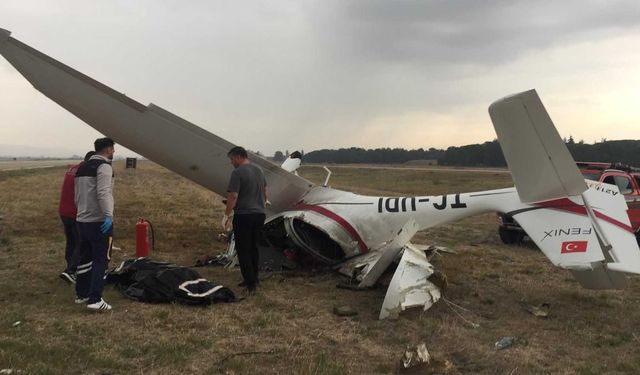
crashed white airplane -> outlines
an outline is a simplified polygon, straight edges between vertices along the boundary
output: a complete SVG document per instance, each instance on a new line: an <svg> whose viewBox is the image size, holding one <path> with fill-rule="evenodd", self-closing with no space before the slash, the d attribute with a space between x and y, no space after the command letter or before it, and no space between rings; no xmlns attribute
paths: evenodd
<svg viewBox="0 0 640 375"><path fill-rule="evenodd" d="M369 197L316 185L293 173L295 167L282 168L256 155L251 155L252 160L264 170L269 188L271 205L265 226L268 238L274 245L293 245L321 261L335 266L359 281L359 288L373 285L395 258L402 254L399 265L393 276L380 313L380 318L395 316L407 307L423 305L425 310L440 298L440 290L428 279L434 270L421 248L409 242L417 231L470 216L490 212L504 212L514 217L554 265L569 270L582 285L589 288L620 288L626 285L625 273L640 273L640 251L626 211L626 202L616 186L587 182L582 177L535 91L531 90L498 100L490 106L489 112L514 181L515 188L452 195L405 197ZM143 105L11 37L8 31L0 29L0 53L39 91L97 130L124 146L189 179L221 195L226 195L226 185L232 168L226 156L233 144L153 104Z"/></svg>

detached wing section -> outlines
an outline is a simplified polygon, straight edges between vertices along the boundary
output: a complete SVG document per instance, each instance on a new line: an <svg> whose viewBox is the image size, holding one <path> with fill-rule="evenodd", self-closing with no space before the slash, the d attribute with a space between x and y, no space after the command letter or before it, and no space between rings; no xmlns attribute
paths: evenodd
<svg viewBox="0 0 640 375"><path fill-rule="evenodd" d="M100 132L112 138L118 143L175 172L221 195L225 195L228 181L232 168L226 154L233 144L153 104L146 106L57 61L10 36L8 31L0 29L0 53L40 92ZM286 209L300 200L313 184L256 155L252 155L251 159L264 170L267 180L272 212L278 212Z"/></svg>

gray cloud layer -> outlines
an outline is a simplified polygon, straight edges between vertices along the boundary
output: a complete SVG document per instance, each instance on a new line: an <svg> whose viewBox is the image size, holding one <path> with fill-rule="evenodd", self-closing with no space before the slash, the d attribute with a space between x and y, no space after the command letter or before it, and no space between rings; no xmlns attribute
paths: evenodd
<svg viewBox="0 0 640 375"><path fill-rule="evenodd" d="M138 1L92 2L69 0L55 2L3 2L0 7L1 26L13 31L14 36L144 103L152 101L234 142L269 151L281 148L313 148L357 145L368 125L380 118L391 118L418 111L443 114L481 105L484 111L490 100L511 92L496 69L544 51L637 33L640 20L640 3L633 1L387 1L376 0L344 1L337 0L260 2L206 1ZM523 79L516 82L523 90L542 83ZM386 145L394 140L379 139L374 145ZM3 78L9 74L4 64L0 72ZM485 77L495 77L490 88Z"/></svg>
<svg viewBox="0 0 640 375"><path fill-rule="evenodd" d="M332 7L326 7L332 14L324 14L323 27L333 18L333 30L344 38L333 39L341 48L340 52L352 51L366 61L373 61L426 64L471 64L475 65L494 64L515 57L530 49L547 47L570 42L575 38L595 37L622 31L627 28L637 28L640 22L640 3L633 1L469 1L417 1L395 2L378 0L366 1L350 2L334 1Z"/></svg>

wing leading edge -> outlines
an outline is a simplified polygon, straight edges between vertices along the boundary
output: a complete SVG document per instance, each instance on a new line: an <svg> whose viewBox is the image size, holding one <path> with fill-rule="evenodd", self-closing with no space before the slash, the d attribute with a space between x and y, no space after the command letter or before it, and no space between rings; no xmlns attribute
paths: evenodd
<svg viewBox="0 0 640 375"><path fill-rule="evenodd" d="M221 195L225 195L229 176L232 169L226 154L233 144L153 104L146 106L75 70L11 37L8 31L0 29L0 53L40 92L100 132L112 138L118 143L179 174ZM303 178L288 172L258 155L252 154L250 159L264 170L268 186L272 212L285 210L297 202L314 185Z"/></svg>

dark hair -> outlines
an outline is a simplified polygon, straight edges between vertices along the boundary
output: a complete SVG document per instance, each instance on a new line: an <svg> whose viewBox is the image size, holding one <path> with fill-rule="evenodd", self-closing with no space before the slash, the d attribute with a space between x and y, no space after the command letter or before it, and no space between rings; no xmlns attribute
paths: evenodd
<svg viewBox="0 0 640 375"><path fill-rule="evenodd" d="M248 156L247 152L244 148L239 146L234 146L227 154L227 156L230 157L239 156L244 158L248 158Z"/></svg>
<svg viewBox="0 0 640 375"><path fill-rule="evenodd" d="M96 153L101 151L109 147L113 147L114 145L114 141L110 138L106 137L104 138L100 138L95 140L94 144L94 148Z"/></svg>
<svg viewBox="0 0 640 375"><path fill-rule="evenodd" d="M96 154L96 152L94 151L88 151L85 156L84 159L85 162L89 160L90 158Z"/></svg>

